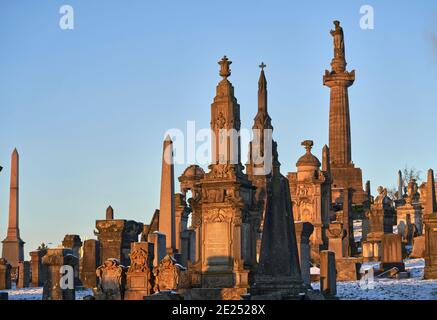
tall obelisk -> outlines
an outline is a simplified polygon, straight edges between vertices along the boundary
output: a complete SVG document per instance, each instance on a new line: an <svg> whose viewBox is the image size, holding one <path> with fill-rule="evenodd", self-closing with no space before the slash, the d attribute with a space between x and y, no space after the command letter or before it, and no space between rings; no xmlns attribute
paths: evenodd
<svg viewBox="0 0 437 320"><path fill-rule="evenodd" d="M333 182L332 187L332 197L334 202L342 203L342 192L351 186L354 190L353 199L353 204L363 204L367 198L362 185L362 174L361 169L355 167L352 161L351 154L351 131L349 107L348 88L353 85L355 78L355 71L350 72L346 71L346 60L345 53L344 34L339 21L334 21L335 30L330 30L334 40L334 57L331 64L331 71L326 70L323 79L323 84L330 88L330 105L329 128L329 142L331 169L331 173Z"/></svg>
<svg viewBox="0 0 437 320"><path fill-rule="evenodd" d="M7 237L2 241L3 245L2 257L6 259L15 269L18 265L18 262L24 260L24 242L20 239L19 224L19 154L15 148L12 154L11 167L10 194L9 211L9 222L8 226Z"/></svg>
<svg viewBox="0 0 437 320"><path fill-rule="evenodd" d="M168 255L176 253L176 240L175 236L176 232L175 219L175 197L174 174L173 151L173 143L169 135L167 136L163 143L163 151L162 164L161 183L160 204L159 227L159 231L166 234L166 247Z"/></svg>

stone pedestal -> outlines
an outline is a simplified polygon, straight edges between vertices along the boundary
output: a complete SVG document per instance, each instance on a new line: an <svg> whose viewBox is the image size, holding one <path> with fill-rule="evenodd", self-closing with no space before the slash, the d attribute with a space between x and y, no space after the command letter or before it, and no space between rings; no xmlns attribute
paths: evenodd
<svg viewBox="0 0 437 320"><path fill-rule="evenodd" d="M95 288L97 285L97 280L96 269L101 265L100 258L100 244L98 240L93 239L89 239L84 241L81 273L81 279L82 283L85 288Z"/></svg>
<svg viewBox="0 0 437 320"><path fill-rule="evenodd" d="M127 300L143 300L145 296L147 296L153 293L154 277L152 272L153 268L153 264L154 244L147 242L142 242L138 243L133 243L130 256L131 260L131 265L128 270L126 276L126 289L124 299Z"/></svg>
<svg viewBox="0 0 437 320"><path fill-rule="evenodd" d="M43 257L42 262L45 267L45 280L43 290L43 300L75 300L74 273L74 269L78 264L78 259L73 253L71 249L56 248L54 249L48 249L46 255ZM69 266L73 268L73 274L69 274L65 266ZM69 279L64 281L63 279Z"/></svg>
<svg viewBox="0 0 437 320"><path fill-rule="evenodd" d="M18 273L17 284L17 288L25 288L29 287L30 281L30 262L26 261L23 261L18 263Z"/></svg>
<svg viewBox="0 0 437 320"><path fill-rule="evenodd" d="M322 251L320 257L321 257L320 266L320 290L324 295L333 296L337 295L336 280L337 277L336 272L336 260L335 253L330 251Z"/></svg>
<svg viewBox="0 0 437 320"><path fill-rule="evenodd" d="M386 271L395 267L401 272L405 271L405 264L403 263L402 252L402 239L400 235L396 234L385 234L382 239L382 253L381 270Z"/></svg>
<svg viewBox="0 0 437 320"><path fill-rule="evenodd" d="M38 250L30 252L31 260L30 265L31 263L31 286L34 287L40 287L44 285L44 273L45 275L44 269L43 271L44 265L42 263L42 259L45 254L46 254L47 250L43 249L42 250Z"/></svg>
<svg viewBox="0 0 437 320"><path fill-rule="evenodd" d="M11 272L12 266L8 263L6 259L2 258L0 258L0 290L9 289L11 289Z"/></svg>
<svg viewBox="0 0 437 320"><path fill-rule="evenodd" d="M311 285L311 276L310 274L311 262L310 237L313 232L314 228L312 224L307 222L296 222L295 225L296 237L299 256L301 273L304 285L309 286Z"/></svg>

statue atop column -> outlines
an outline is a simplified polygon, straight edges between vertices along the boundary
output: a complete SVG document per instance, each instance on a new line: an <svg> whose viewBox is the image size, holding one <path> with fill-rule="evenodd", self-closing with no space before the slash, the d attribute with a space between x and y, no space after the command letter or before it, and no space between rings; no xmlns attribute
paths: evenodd
<svg viewBox="0 0 437 320"><path fill-rule="evenodd" d="M334 58L345 58L344 34L343 31L342 26L341 28L340 23L338 20L336 20L333 22L335 26L335 30L331 30L330 32L334 39Z"/></svg>

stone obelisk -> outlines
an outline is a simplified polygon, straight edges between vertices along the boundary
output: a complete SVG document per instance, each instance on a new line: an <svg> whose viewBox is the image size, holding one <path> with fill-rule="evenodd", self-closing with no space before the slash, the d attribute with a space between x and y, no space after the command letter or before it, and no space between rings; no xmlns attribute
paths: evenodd
<svg viewBox="0 0 437 320"><path fill-rule="evenodd" d="M267 193L265 220L264 225L261 244L260 257L257 271L255 275L254 283L250 290L251 295L251 299L258 300L280 300L297 299L302 298L305 292L301 275L294 221L292 210L291 199L288 180L280 172L279 167L275 167ZM277 155L275 157L277 161Z"/></svg>
<svg viewBox="0 0 437 320"><path fill-rule="evenodd" d="M162 164L161 183L160 204L159 227L159 232L166 234L166 249L168 254L172 254L176 253L176 240L175 236L176 232L175 217L175 198L174 175L173 150L173 143L170 137L168 135L163 142L163 151Z"/></svg>
<svg viewBox="0 0 437 320"><path fill-rule="evenodd" d="M330 31L334 39L334 57L331 64L331 71L326 70L323 79L323 84L330 88L330 105L329 128L329 143L331 167L331 173L333 182L332 187L332 195L333 201L341 203L341 197L342 191L348 187L352 187L354 191L353 200L353 204L363 204L367 197L363 189L361 169L355 167L352 161L351 152L351 129L349 109L349 105L348 88L353 85L355 78L355 71L350 72L346 71L346 64L344 37L343 30L340 26L340 21L334 21L335 29Z"/></svg>
<svg viewBox="0 0 437 320"><path fill-rule="evenodd" d="M426 187L426 201L424 213L424 217L423 221L425 226L425 258L424 279L437 279L437 205L435 197L436 195L434 179L434 173L431 168L428 172L428 177Z"/></svg>
<svg viewBox="0 0 437 320"><path fill-rule="evenodd" d="M12 154L11 167L10 194L9 211L9 219L7 237L2 241L3 245L2 257L6 259L15 269L18 265L18 262L24 260L24 241L20 238L19 225L19 154L15 148Z"/></svg>

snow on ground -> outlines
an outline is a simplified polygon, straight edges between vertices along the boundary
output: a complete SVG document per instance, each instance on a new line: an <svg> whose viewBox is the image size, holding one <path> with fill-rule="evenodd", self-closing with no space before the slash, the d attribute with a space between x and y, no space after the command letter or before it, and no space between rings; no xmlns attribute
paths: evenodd
<svg viewBox="0 0 437 320"><path fill-rule="evenodd" d="M373 288L362 288L359 281L351 282L337 282L337 297L342 300L437 300L437 280L423 280L424 259L407 259L405 262L406 268L411 274L411 278L399 280L391 279L374 278ZM367 270L379 267L379 263L365 263L361 270ZM313 289L320 289L319 283L312 283Z"/></svg>
<svg viewBox="0 0 437 320"><path fill-rule="evenodd" d="M42 300L43 287L39 287L29 288L17 289L15 288L15 284L12 285L13 288L9 290L0 290L0 292L8 292L9 296L9 300ZM84 297L88 295L92 295L92 290L90 289L85 289L81 290L76 290L76 300L83 300L83 296Z"/></svg>
<svg viewBox="0 0 437 320"><path fill-rule="evenodd" d="M411 274L411 278L399 280L391 279L386 279L374 277L373 288L363 289L360 285L360 281L350 282L337 282L337 297L342 300L437 300L437 280L423 280L424 259L407 259L405 262L406 268ZM9 300L42 300L42 287L34 288L16 289L14 284L14 288L10 290L1 290L0 292L9 292ZM84 290L76 290L76 300L82 300L84 296L92 295L92 290L86 289ZM369 262L363 264L361 270L363 272L372 268L376 269L379 268L379 262ZM313 289L320 289L319 283L312 283ZM318 273L318 268L313 267L311 273Z"/></svg>

